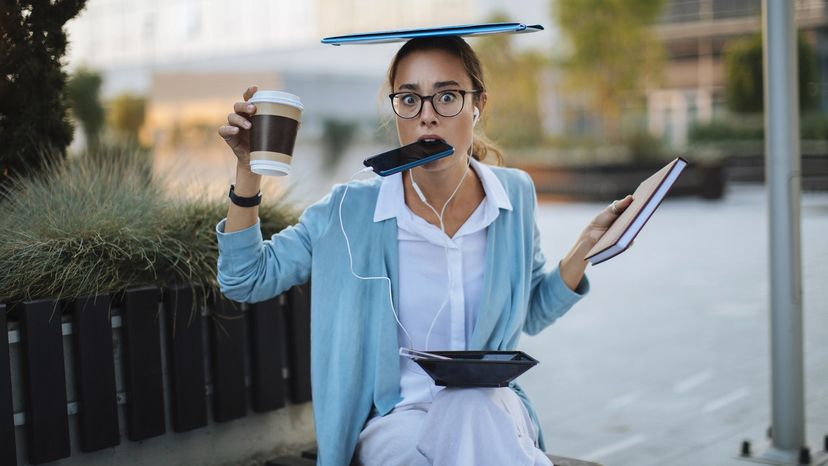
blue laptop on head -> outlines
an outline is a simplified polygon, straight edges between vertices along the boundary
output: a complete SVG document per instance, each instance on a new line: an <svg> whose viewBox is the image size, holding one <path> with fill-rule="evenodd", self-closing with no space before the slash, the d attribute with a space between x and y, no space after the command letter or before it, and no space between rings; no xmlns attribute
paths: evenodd
<svg viewBox="0 0 828 466"><path fill-rule="evenodd" d="M455 36L472 36L503 33L526 33L542 31L544 27L538 24L533 25L511 22L494 23L450 26L376 32L327 37L320 40L324 44L336 45L359 44L374 44L406 41L410 39L422 37Z"/></svg>

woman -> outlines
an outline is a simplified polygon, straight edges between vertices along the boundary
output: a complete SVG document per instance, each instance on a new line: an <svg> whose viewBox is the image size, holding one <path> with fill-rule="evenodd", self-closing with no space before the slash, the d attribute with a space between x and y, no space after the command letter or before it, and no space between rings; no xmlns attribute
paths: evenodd
<svg viewBox="0 0 828 466"><path fill-rule="evenodd" d="M312 387L320 464L346 465L352 458L369 465L456 464L551 464L539 448L543 447L534 410L518 386L495 389L440 389L414 365L398 355L398 348L514 350L521 332L536 334L566 312L588 289L584 256L632 198L614 202L595 217L556 269L546 273L534 216L536 201L532 180L522 171L484 165L483 158L501 159L496 150L474 134L473 128L486 106L487 96L480 63L471 48L459 37L411 39L398 52L389 68L388 81L401 146L423 139L442 139L455 148L455 154L397 175L334 187L330 194L305 210L297 224L263 242L255 207L230 206L227 217L217 225L220 256L218 278L223 294L237 301L257 303L312 278ZM219 131L238 159L235 195L257 197L261 179L249 170L249 119L256 107L246 103L256 88L249 88ZM356 275L388 279L359 280Z"/></svg>

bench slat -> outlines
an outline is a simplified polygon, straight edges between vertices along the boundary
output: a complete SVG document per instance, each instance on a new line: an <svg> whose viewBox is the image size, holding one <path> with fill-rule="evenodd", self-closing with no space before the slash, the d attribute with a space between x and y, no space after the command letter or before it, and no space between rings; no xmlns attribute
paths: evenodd
<svg viewBox="0 0 828 466"><path fill-rule="evenodd" d="M290 311L287 313L288 345L290 368L290 376L291 398L294 403L303 403L311 400L310 349L310 331L311 287L309 282L304 285L292 288L289 292Z"/></svg>
<svg viewBox="0 0 828 466"><path fill-rule="evenodd" d="M205 389L205 369L203 343L203 321L198 308L194 306L196 296L192 287L187 284L166 288L164 295L167 323L167 355L170 374L171 407L172 411L172 427L175 432L185 432L207 425L207 399Z"/></svg>
<svg viewBox="0 0 828 466"><path fill-rule="evenodd" d="M269 300L251 305L248 313L251 342L252 388L252 409L257 412L264 412L277 409L285 406L285 381L283 375L284 356L283 345L284 334L283 325L284 311L280 296Z"/></svg>
<svg viewBox="0 0 828 466"><path fill-rule="evenodd" d="M15 431L13 407L11 387L11 375L8 334L6 316L6 305L0 304L0 464L12 466L17 466L16 453Z"/></svg>
<svg viewBox="0 0 828 466"><path fill-rule="evenodd" d="M244 332L245 316L240 304L226 299L221 295L215 302L214 314L211 327L212 343L211 347L214 420L218 422L223 422L247 416L247 390L245 384L245 361L244 357L245 337Z"/></svg>
<svg viewBox="0 0 828 466"><path fill-rule="evenodd" d="M156 287L144 287L126 290L121 307L124 356L123 360L126 390L127 438L132 441L138 441L162 435L166 432L160 324L159 315L160 289Z"/></svg>
<svg viewBox="0 0 828 466"><path fill-rule="evenodd" d="M92 452L120 444L120 435L118 414L112 332L110 317L110 295L99 295L80 298L72 302L73 340L76 394L78 406L78 423L81 452Z"/></svg>
<svg viewBox="0 0 828 466"><path fill-rule="evenodd" d="M315 466L317 461L299 457L281 456L276 458L269 460L265 463L265 466Z"/></svg>
<svg viewBox="0 0 828 466"><path fill-rule="evenodd" d="M27 448L29 463L40 464L53 461L70 456L70 445L67 406L62 327L62 311L59 304L51 300L37 300L23 303L21 311L21 331L24 352L25 396L27 411Z"/></svg>

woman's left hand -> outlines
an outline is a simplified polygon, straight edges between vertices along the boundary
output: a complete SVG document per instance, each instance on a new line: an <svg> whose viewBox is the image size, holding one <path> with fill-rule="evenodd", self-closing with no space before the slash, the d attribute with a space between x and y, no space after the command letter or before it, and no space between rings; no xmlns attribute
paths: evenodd
<svg viewBox="0 0 828 466"><path fill-rule="evenodd" d="M599 213L585 228L574 246L560 264L561 276L570 289L575 290L582 279L587 263L585 258L587 254L625 209L632 203L633 199L630 194L622 199L613 202Z"/></svg>
<svg viewBox="0 0 828 466"><path fill-rule="evenodd" d="M626 208L632 203L633 199L631 195L627 196L619 200L614 201L600 212L589 224L584 230L581 235L589 245L588 250L592 248Z"/></svg>

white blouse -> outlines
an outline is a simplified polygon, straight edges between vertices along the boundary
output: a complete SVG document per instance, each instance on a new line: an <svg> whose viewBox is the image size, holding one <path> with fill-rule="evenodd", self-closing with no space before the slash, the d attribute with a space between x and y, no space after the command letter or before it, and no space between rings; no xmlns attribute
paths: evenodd
<svg viewBox="0 0 828 466"><path fill-rule="evenodd" d="M451 239L438 228L412 212L405 203L401 173L384 178L380 189L374 215L375 222L396 218L398 229L399 255L399 301L397 310L400 321L411 337L414 350L465 350L475 324L482 291L486 252L487 228L498 216L500 207L512 211L512 206L500 181L486 165L473 160L471 165L481 180L486 197ZM402 400L397 406L428 402L441 387L436 387L432 379L417 365L408 358L400 357L401 389ZM409 346L408 336L398 327L398 339L401 346ZM434 325L426 349L426 338L433 321ZM443 303L444 309L437 315ZM433 206L439 210L443 206Z"/></svg>

